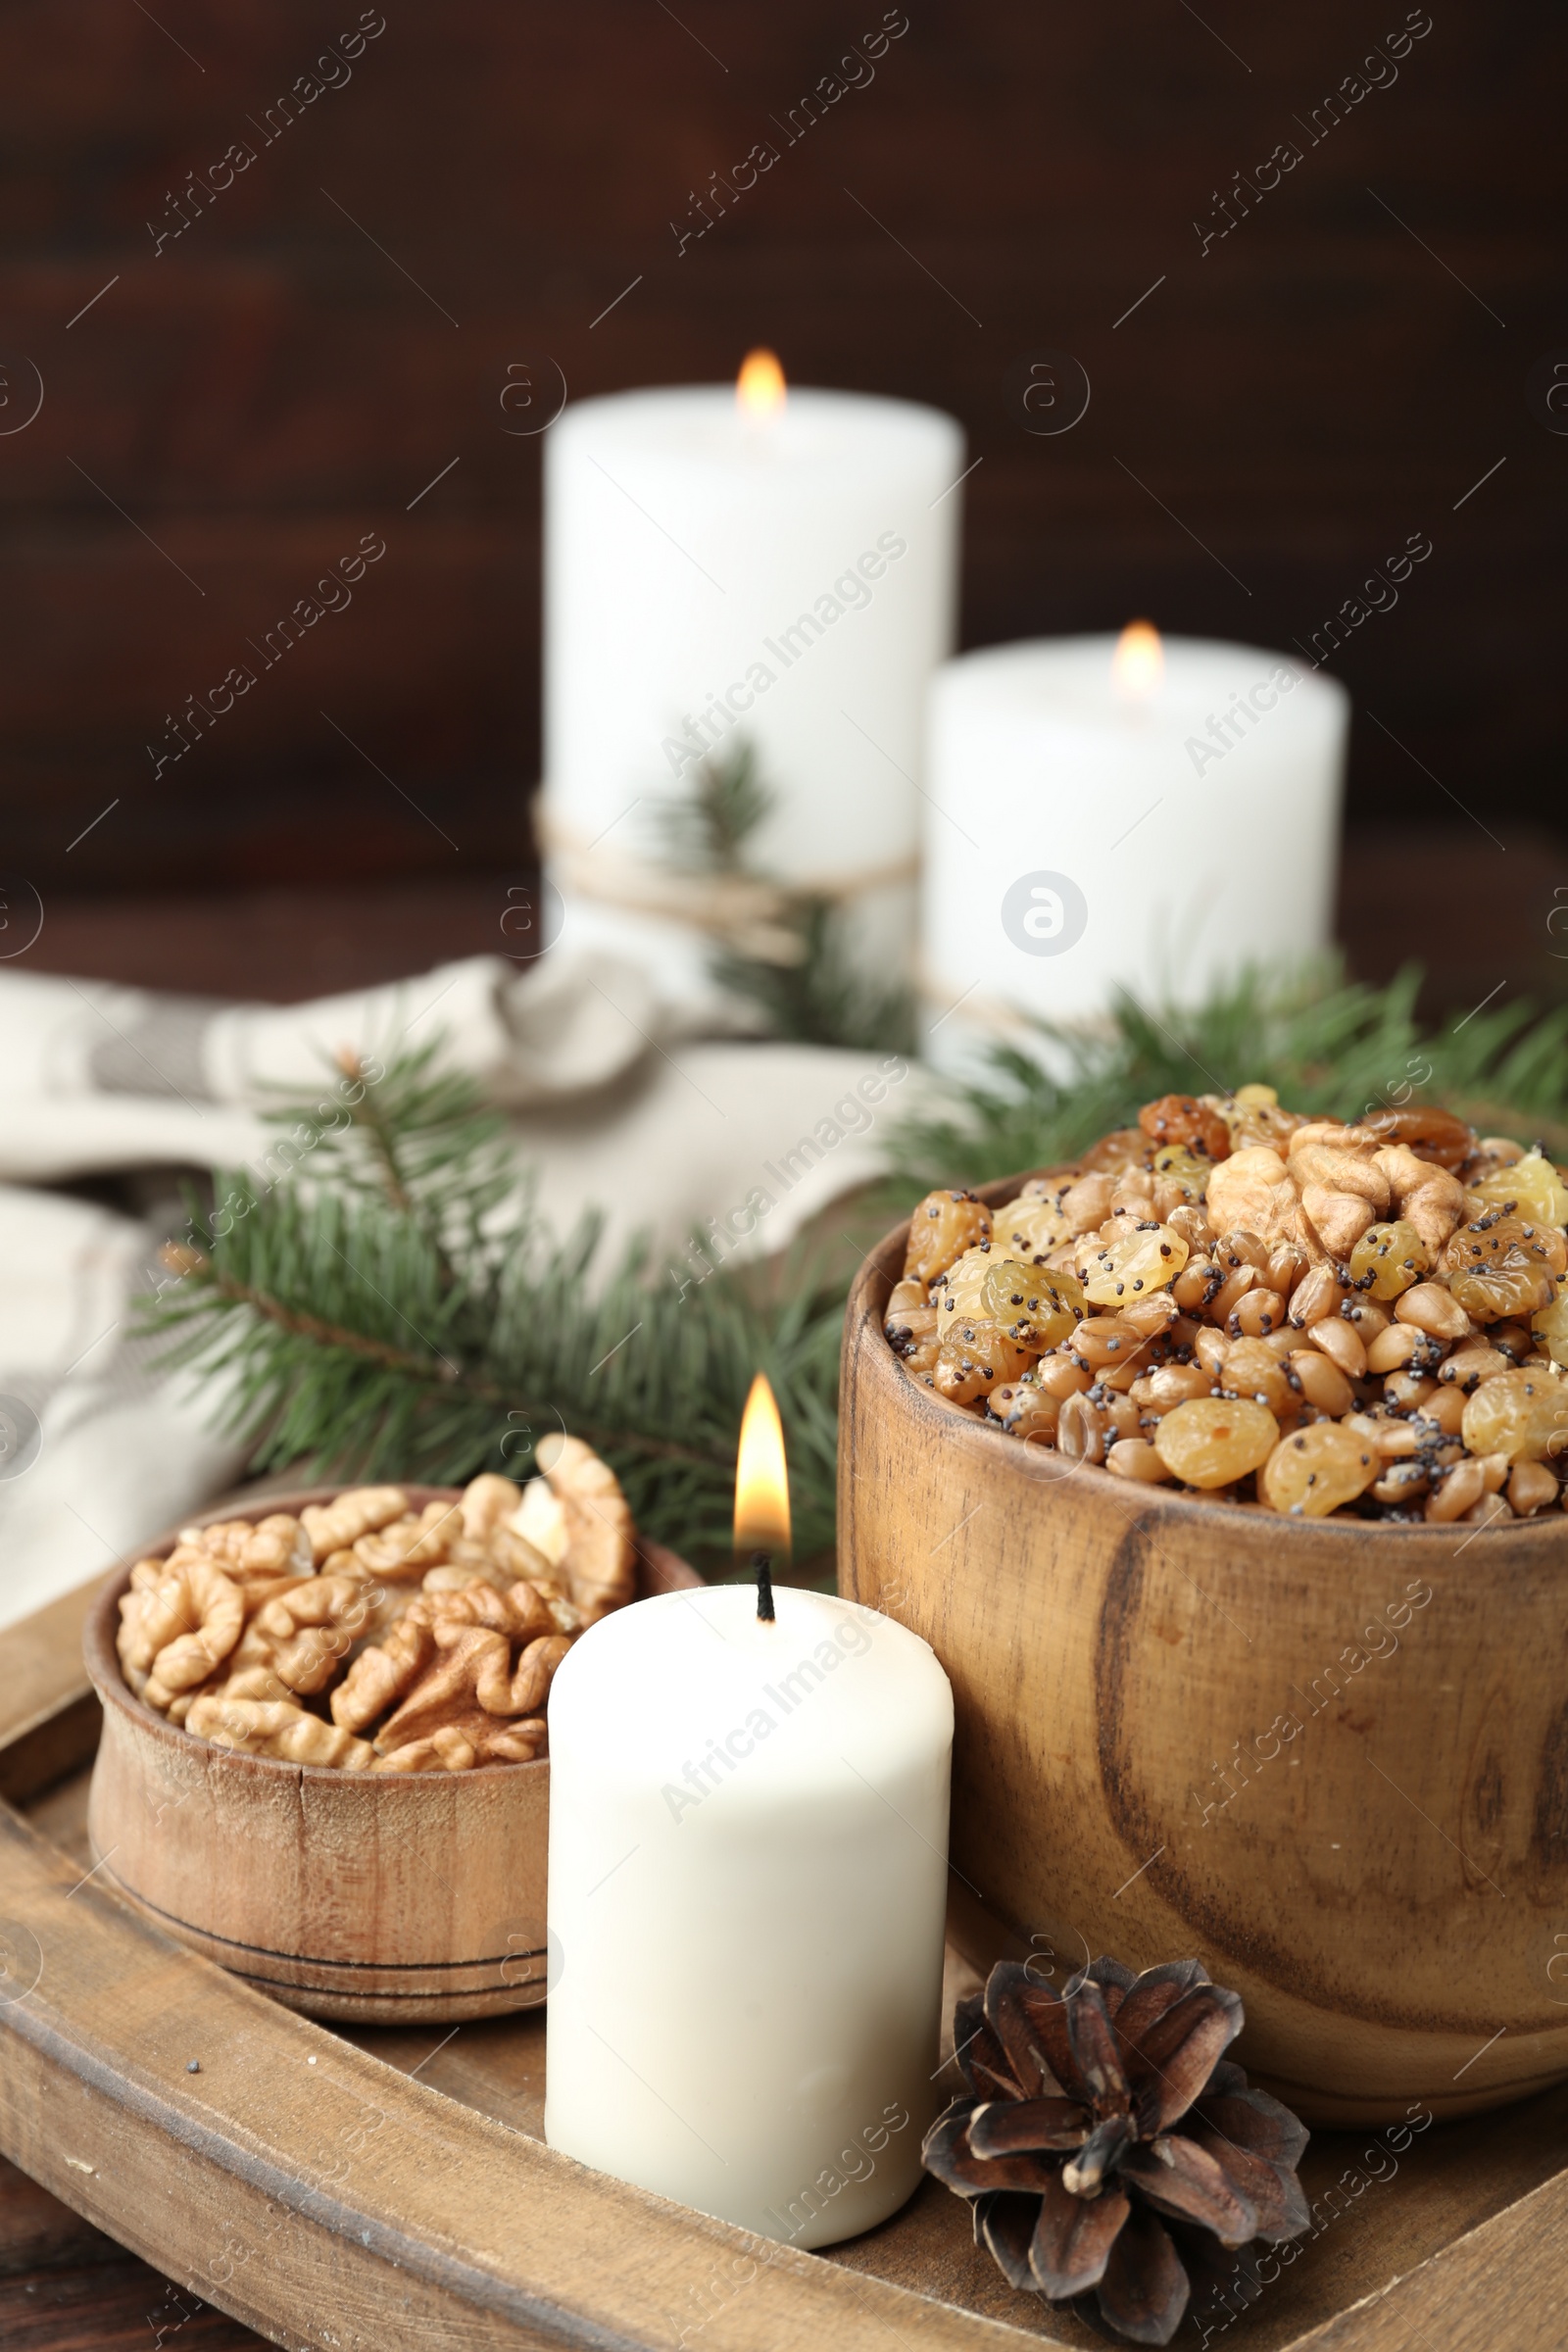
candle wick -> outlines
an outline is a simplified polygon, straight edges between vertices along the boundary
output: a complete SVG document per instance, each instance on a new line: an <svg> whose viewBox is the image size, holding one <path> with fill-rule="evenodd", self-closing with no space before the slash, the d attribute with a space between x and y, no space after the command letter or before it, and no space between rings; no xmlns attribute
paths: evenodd
<svg viewBox="0 0 1568 2352"><path fill-rule="evenodd" d="M771 1577L771 1558L768 1552L759 1549L752 1554L752 1563L757 1580L758 1607L757 1611L759 1622L775 1622L775 1610Z"/></svg>

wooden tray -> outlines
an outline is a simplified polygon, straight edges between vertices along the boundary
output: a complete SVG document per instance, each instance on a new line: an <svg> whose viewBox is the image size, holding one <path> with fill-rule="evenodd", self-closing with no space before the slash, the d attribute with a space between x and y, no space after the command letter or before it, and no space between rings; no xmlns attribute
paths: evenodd
<svg viewBox="0 0 1568 2352"><path fill-rule="evenodd" d="M75 2210L209 2302L299 2352L487 2352L490 2347L567 2347L590 2352L699 2345L701 2352L1004 2352L1029 2344L1102 2345L1077 2320L1011 2291L972 2244L967 2208L933 2181L880 2230L819 2256L780 2247L591 2172L541 2144L545 2028L538 2012L443 2029L328 2029L272 2003L123 1908L88 1871L83 1809L98 1718L78 1654L90 1585L0 1637L0 2149ZM1177 2344L1398 2352L1554 2352L1568 2337L1568 2086L1498 2114L1427 2128L1396 2155L1381 2133L1318 2133L1301 2166L1315 2231L1250 2311L1187 2320Z"/></svg>

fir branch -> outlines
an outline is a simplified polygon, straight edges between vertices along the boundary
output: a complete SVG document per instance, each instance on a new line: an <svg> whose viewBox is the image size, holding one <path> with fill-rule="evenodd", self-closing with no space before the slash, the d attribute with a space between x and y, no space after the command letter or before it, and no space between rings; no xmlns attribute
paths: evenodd
<svg viewBox="0 0 1568 2352"><path fill-rule="evenodd" d="M647 1250L634 1246L610 1267L601 1264L600 1222L591 1216L560 1243L538 1223L527 1187L513 1169L498 1197L488 1119L469 1081L428 1080L428 1051L388 1070L377 1109L384 1141L349 1126L328 1137L295 1181L266 1183L245 1173L220 1180L218 1215L192 1208L188 1239L165 1252L166 1281L144 1306L143 1327L164 1341L162 1361L201 1372L215 1417L245 1441L255 1470L307 1464L313 1476L461 1483L486 1467L525 1476L538 1438L560 1427L586 1439L613 1465L643 1530L683 1549L727 1553L736 1440L746 1393L758 1368L772 1381L789 1435L798 1550L806 1558L831 1543L836 1441L834 1403L841 1298L801 1286L771 1304L725 1272L664 1280ZM380 1178L395 1167L403 1199Z"/></svg>
<svg viewBox="0 0 1568 2352"><path fill-rule="evenodd" d="M906 1186L983 1181L1070 1160L1103 1132L1130 1123L1141 1104L1167 1092L1223 1092L1251 1080L1271 1084L1291 1108L1348 1119L1417 1101L1443 1103L1468 1116L1483 1130L1542 1137L1560 1153L1568 1148L1568 1006L1542 1015L1527 1002L1425 1028L1414 1015L1421 973L1407 968L1387 988L1344 983L1332 964L1298 974L1248 972L1196 1006L1147 1006L1126 996L1096 1029L1035 1022L1039 1050L994 1048L984 1076L948 1089L948 1102L908 1122L894 1141L895 1163Z"/></svg>
<svg viewBox="0 0 1568 2352"><path fill-rule="evenodd" d="M211 1411L245 1440L257 1471L306 1463L319 1476L461 1483L486 1467L525 1475L537 1438L559 1426L582 1436L613 1464L643 1530L685 1550L727 1556L735 1439L753 1373L766 1371L786 1424L798 1557L815 1555L832 1541L842 1293L808 1280L799 1259L765 1295L742 1274L662 1274L645 1247L602 1264L600 1220L590 1215L563 1242L547 1234L471 1082L433 1074L433 1046L395 1062L366 1089L371 1115L317 1124L317 1147L293 1180L222 1179L217 1215L192 1210L189 1239L166 1252L167 1282L144 1304L143 1327L165 1342L163 1360L202 1371ZM1013 1050L995 1054L989 1073L900 1131L887 1200L890 1223L931 1183L987 1180L1068 1159L1161 1092L1221 1090L1253 1078L1274 1084L1290 1106L1352 1117L1378 1102L1446 1102L1484 1126L1568 1152L1568 1007L1539 1017L1524 1004L1424 1029L1415 1017L1416 974L1384 989L1344 985L1322 971L1301 979L1250 976L1198 1007L1147 1009L1128 1000L1097 1033L1041 1028L1041 1057ZM311 1134L316 1113L296 1113L294 1135Z"/></svg>
<svg viewBox="0 0 1568 2352"><path fill-rule="evenodd" d="M309 1341L323 1348L342 1350L369 1364L419 1383L439 1383L445 1391L508 1410L547 1418L552 1408L537 1399L529 1406L496 1381L462 1371L445 1358L419 1355L375 1340L282 1301L263 1291L222 1277L203 1253L173 1244L163 1252L165 1263L185 1278L201 1274L212 1301L245 1307L281 1334ZM656 1459L728 1471L730 1456L580 1419L572 1432L591 1444L630 1449Z"/></svg>
<svg viewBox="0 0 1568 2352"><path fill-rule="evenodd" d="M292 1124L303 1153L325 1152L335 1181L352 1190L375 1192L401 1209L437 1221L453 1204L493 1203L513 1188L514 1178L508 1153L505 1117L483 1102L467 1076L435 1068L441 1045L439 1035L420 1048L404 1050L386 1068L376 1058L348 1052L339 1056L330 1117L324 1103L307 1111L288 1104L268 1114L275 1124Z"/></svg>

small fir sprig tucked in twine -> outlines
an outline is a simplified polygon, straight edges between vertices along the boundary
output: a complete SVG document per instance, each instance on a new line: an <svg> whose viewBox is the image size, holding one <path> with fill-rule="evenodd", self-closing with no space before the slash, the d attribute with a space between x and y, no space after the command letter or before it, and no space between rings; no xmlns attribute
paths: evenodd
<svg viewBox="0 0 1568 2352"><path fill-rule="evenodd" d="M710 756L696 771L692 794L661 803L659 813L666 860L684 871L706 875L727 875L771 886L776 894L775 952L765 956L725 943L714 946L709 959L710 976L717 987L756 1008L772 1036L793 1042L875 1050L911 1051L914 1025L912 997L906 987L881 985L857 963L845 942L845 911L832 898L780 884L751 858L752 840L775 803L761 780L754 748L742 739L727 754Z"/></svg>
<svg viewBox="0 0 1568 2352"><path fill-rule="evenodd" d="M272 1186L246 1172L220 1179L216 1212L192 1200L187 1237L164 1250L165 1280L144 1305L143 1327L169 1343L161 1360L209 1372L222 1424L247 1442L254 1471L306 1464L316 1476L462 1483L484 1468L529 1476L537 1438L560 1428L585 1439L614 1466L642 1531L682 1547L727 1549L737 1432L751 1379L765 1369L786 1422L800 1557L831 1542L836 1432L835 1397L841 1298L798 1283L771 1298L738 1273L667 1282L647 1247L634 1244L612 1267L600 1266L602 1219L589 1213L564 1242L541 1225L499 1118L485 1109L467 1078L437 1074L433 1046L346 1090L347 1122L335 1131L316 1112L282 1112L304 1149L295 1178Z"/></svg>

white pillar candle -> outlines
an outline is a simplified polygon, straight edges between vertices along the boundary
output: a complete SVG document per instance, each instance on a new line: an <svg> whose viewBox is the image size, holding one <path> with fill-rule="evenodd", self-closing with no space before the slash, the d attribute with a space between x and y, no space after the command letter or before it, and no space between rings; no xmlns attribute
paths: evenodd
<svg viewBox="0 0 1568 2352"><path fill-rule="evenodd" d="M750 741L777 806L749 848L758 859L790 884L865 885L854 899L854 930L864 960L904 965L912 934L926 687L933 668L951 651L963 448L959 427L942 413L906 402L820 390L781 390L776 407L744 410L730 385L643 390L568 405L547 438L545 776L540 813L552 875L565 898L565 937L641 952L676 998L706 1000L708 941L701 931L654 910L662 895L656 868L668 850L658 804L690 794L699 763Z"/></svg>
<svg viewBox="0 0 1568 2352"><path fill-rule="evenodd" d="M549 1907L552 1952L545 2128L549 2143L608 2173L772 2237L808 2247L838 2241L887 2218L919 2184L921 2138L936 2110L953 1704L949 1682L926 1643L892 1620L843 1599L780 1588L775 1622L760 1622L755 1590L732 1586L661 1595L612 1613L575 1643L552 1684Z"/></svg>
<svg viewBox="0 0 1568 2352"><path fill-rule="evenodd" d="M933 683L921 935L927 1051L948 1068L971 1067L986 1038L1022 1040L1017 1011L1071 1021L1104 1012L1121 987L1142 1001L1192 1001L1249 964L1288 965L1322 952L1331 938L1348 700L1343 687L1287 656L1245 646L1178 639L1159 641L1149 631L1024 643L976 652L945 665Z"/></svg>

